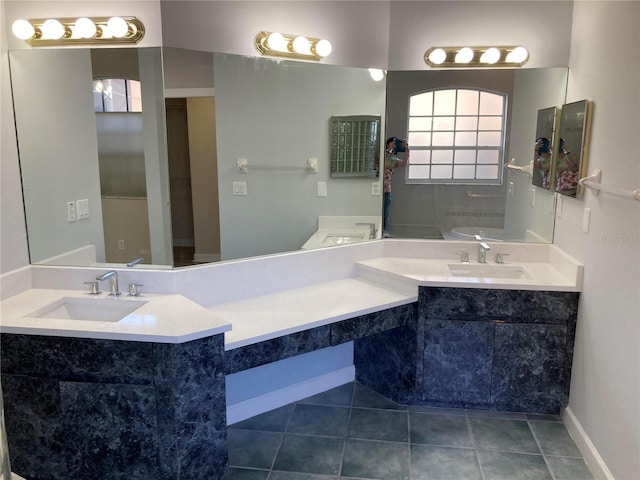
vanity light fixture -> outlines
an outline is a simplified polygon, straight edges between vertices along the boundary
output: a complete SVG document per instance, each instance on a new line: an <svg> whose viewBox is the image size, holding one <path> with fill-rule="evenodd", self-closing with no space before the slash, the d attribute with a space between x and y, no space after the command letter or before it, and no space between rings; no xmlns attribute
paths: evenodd
<svg viewBox="0 0 640 480"><path fill-rule="evenodd" d="M370 75L373 80L377 82L382 80L385 76L387 71L375 68L369 68L368 70Z"/></svg>
<svg viewBox="0 0 640 480"><path fill-rule="evenodd" d="M296 35L283 34L278 32L271 32L261 31L255 37L254 44L257 51L262 55L288 58L318 61L330 54L332 50L332 45L328 40Z"/></svg>
<svg viewBox="0 0 640 480"><path fill-rule="evenodd" d="M448 68L455 67L459 68L480 67L520 67L526 63L529 57L528 51L524 47L518 46L504 46L502 47L432 47L425 53L424 58L425 62L431 67L444 68Z"/></svg>
<svg viewBox="0 0 640 480"><path fill-rule="evenodd" d="M12 25L12 31L16 37L25 41L32 46L57 46L87 44L137 44L144 36L144 26L141 21L134 17L118 17L114 17L42 19L16 20Z"/></svg>

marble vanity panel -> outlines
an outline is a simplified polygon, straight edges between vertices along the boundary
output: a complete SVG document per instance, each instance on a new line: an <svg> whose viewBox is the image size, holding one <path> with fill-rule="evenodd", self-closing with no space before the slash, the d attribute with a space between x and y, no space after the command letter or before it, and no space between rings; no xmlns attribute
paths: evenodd
<svg viewBox="0 0 640 480"><path fill-rule="evenodd" d="M399 403L406 404L416 403L416 383L420 368L420 364L417 353L417 326L414 321L411 325L396 328L359 339L354 342L354 362L356 369L356 380L364 385L374 389L379 393Z"/></svg>
<svg viewBox="0 0 640 480"><path fill-rule="evenodd" d="M533 325L527 324L511 325L497 324L495 328L495 344L494 369L491 382L492 402L496 409L546 413L557 413L568 401L568 380L565 369L565 360L567 341L567 327L559 325Z"/></svg>
<svg viewBox="0 0 640 480"><path fill-rule="evenodd" d="M387 309L382 311L353 318L331 324L331 344L332 346L372 335L401 326L408 325L415 321L417 304L413 303L412 304L404 305Z"/></svg>
<svg viewBox="0 0 640 480"><path fill-rule="evenodd" d="M117 383L149 385L153 383L153 343L132 342L47 336L12 334L0 334L0 345L1 371L9 373L19 372L23 375L51 378L70 381Z"/></svg>
<svg viewBox="0 0 640 480"><path fill-rule="evenodd" d="M431 319L438 318L475 321L479 320L484 321L507 319L513 323L552 323L563 324L576 317L578 293L572 292L548 291L476 289L436 287L420 288L419 306L422 317Z"/></svg>
<svg viewBox="0 0 640 480"><path fill-rule="evenodd" d="M1 377L5 415L5 425L8 437L12 471L31 480L51 480L73 478L69 475L65 443L66 433L64 426L58 383L56 379L38 378L3 373Z"/></svg>
<svg viewBox="0 0 640 480"><path fill-rule="evenodd" d="M485 322L434 321L424 324L424 371L429 373L423 376L422 399L434 405L459 406L481 405L489 403L491 398L491 381L494 340L494 324Z"/></svg>
<svg viewBox="0 0 640 480"><path fill-rule="evenodd" d="M230 374L256 367L301 354L325 348L330 346L330 324L294 333L230 350L226 352L226 373Z"/></svg>
<svg viewBox="0 0 640 480"><path fill-rule="evenodd" d="M105 478L106 473L113 478L125 478L133 480L145 480L151 478L159 478L157 460L157 420L154 391L152 386L66 382L60 382L60 393L65 446L70 478L86 479L93 478Z"/></svg>
<svg viewBox="0 0 640 480"><path fill-rule="evenodd" d="M207 480L221 477L227 462L225 368L224 337L220 334L180 344L133 342L7 334L2 336L2 383L7 422L7 431L13 471L31 480L70 479L92 479L175 480L182 478Z"/></svg>
<svg viewBox="0 0 640 480"><path fill-rule="evenodd" d="M159 462L163 480L180 478L199 479L221 478L228 456L226 424L225 356L223 334L180 344L158 344L154 346L156 400L158 411Z"/></svg>

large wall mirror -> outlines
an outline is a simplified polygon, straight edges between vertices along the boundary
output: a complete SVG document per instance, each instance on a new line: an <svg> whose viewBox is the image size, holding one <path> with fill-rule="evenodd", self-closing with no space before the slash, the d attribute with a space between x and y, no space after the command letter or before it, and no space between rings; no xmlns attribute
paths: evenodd
<svg viewBox="0 0 640 480"><path fill-rule="evenodd" d="M31 262L59 265L121 264L139 256L146 259L140 266L181 266L173 252L186 248L189 257L183 264L233 259L297 250L316 232L320 217L381 217L382 203L378 178L330 178L328 134L331 117L360 115L381 116L383 135L407 136L407 92L425 90L444 81L469 86L470 77L489 82L498 71L448 72L449 78L441 78L443 72L390 72L386 80L374 82L366 69L286 61L168 48L134 49L110 49L112 58L122 53L141 81L142 103L137 137L124 139L120 131L100 126L94 111L92 85L99 61L90 49L10 51L10 61ZM396 220L396 236L419 238L448 238L453 229L466 236L468 228L495 228L514 241L551 241L553 232L552 196L532 209L530 198L531 178L521 188L522 178L504 169L498 185L407 185L400 174L394 174L394 206L390 216ZM564 104L567 68L502 72L499 81L508 92L508 116L505 132L505 158L530 158L537 111L544 106ZM110 175L116 185L136 174L144 185L144 193L103 195L105 160L109 155L132 170ZM78 200L88 200L88 215L73 216ZM102 78L122 76L107 66L98 73ZM317 174L308 169L309 159L317 159ZM105 155L104 141L114 142ZM238 168L239 160L246 162L246 170Z"/></svg>

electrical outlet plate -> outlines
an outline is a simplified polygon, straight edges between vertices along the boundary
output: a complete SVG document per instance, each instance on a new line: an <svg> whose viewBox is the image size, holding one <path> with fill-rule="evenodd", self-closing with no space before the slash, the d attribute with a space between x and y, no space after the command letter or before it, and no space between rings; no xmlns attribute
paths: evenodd
<svg viewBox="0 0 640 480"><path fill-rule="evenodd" d="M76 203L74 202L67 202L67 221L70 222L75 222L77 219L77 212Z"/></svg>
<svg viewBox="0 0 640 480"><path fill-rule="evenodd" d="M380 194L380 182L373 182L372 184L371 195L374 196L379 196Z"/></svg>

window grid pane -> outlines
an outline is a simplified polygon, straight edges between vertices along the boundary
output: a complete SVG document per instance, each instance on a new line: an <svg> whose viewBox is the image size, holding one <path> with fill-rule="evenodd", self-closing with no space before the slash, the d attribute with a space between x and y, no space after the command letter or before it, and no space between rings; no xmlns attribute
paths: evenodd
<svg viewBox="0 0 640 480"><path fill-rule="evenodd" d="M408 136L412 151L407 171L407 179L415 182L438 183L460 182L469 183L495 183L501 180L500 172L503 160L504 122L505 95L473 89L445 89L421 93L410 98L409 125Z"/></svg>

